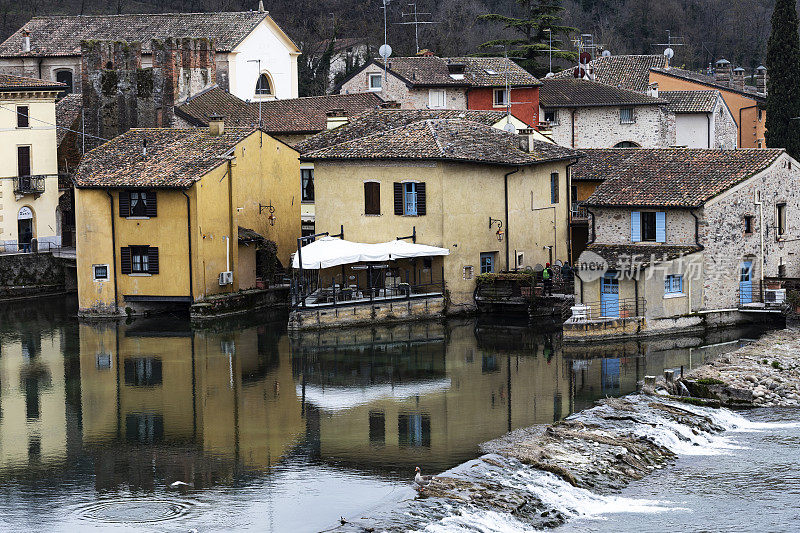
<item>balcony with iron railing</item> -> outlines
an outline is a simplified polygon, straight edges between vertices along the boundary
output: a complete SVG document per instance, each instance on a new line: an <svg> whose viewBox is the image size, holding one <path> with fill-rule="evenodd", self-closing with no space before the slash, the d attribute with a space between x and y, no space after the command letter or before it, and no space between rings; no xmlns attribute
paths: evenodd
<svg viewBox="0 0 800 533"><path fill-rule="evenodd" d="M646 300L643 298L621 298L590 302L585 302L581 304L577 304L573 309L573 321L581 321L612 320L623 318L644 317L646 310Z"/></svg>
<svg viewBox="0 0 800 533"><path fill-rule="evenodd" d="M46 180L51 175L26 175L13 178L14 193L17 195L39 195L44 193Z"/></svg>
<svg viewBox="0 0 800 533"><path fill-rule="evenodd" d="M572 202L570 212L571 218L571 222L576 223L588 223L589 216L590 216L585 204L582 202Z"/></svg>

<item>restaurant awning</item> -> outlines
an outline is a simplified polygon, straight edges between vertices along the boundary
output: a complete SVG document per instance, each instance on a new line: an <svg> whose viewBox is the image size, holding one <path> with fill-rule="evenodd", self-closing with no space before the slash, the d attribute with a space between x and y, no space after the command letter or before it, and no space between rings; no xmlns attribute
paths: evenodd
<svg viewBox="0 0 800 533"><path fill-rule="evenodd" d="M411 243L400 240L371 244L353 242L327 236L321 238L301 248L303 269L323 269L345 264L364 262L377 262L408 258L442 256L449 255L449 249ZM300 264L295 251L292 261L293 268L299 268Z"/></svg>

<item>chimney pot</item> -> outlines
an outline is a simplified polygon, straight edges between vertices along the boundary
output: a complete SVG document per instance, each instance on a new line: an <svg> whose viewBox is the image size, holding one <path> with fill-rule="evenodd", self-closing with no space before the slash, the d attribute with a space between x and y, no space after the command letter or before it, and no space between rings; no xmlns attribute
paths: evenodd
<svg viewBox="0 0 800 533"><path fill-rule="evenodd" d="M212 136L218 136L224 134L224 116L214 113L208 116L209 132Z"/></svg>
<svg viewBox="0 0 800 533"><path fill-rule="evenodd" d="M533 128L520 128L517 133L519 140L519 147L522 151L530 153L534 150L535 145L535 141L534 137L535 131Z"/></svg>
<svg viewBox="0 0 800 533"><path fill-rule="evenodd" d="M401 106L399 102L395 100L389 100L391 101L386 101L380 104L380 107L386 109L399 109Z"/></svg>
<svg viewBox="0 0 800 533"><path fill-rule="evenodd" d="M31 52L30 32L26 31L22 31L23 39L23 52Z"/></svg>
<svg viewBox="0 0 800 533"><path fill-rule="evenodd" d="M767 93L767 82L768 78L767 73L767 68L762 65L756 68L755 79L757 91L765 96Z"/></svg>
<svg viewBox="0 0 800 533"><path fill-rule="evenodd" d="M715 74L715 78L717 82L727 85L729 85L731 80L731 66L730 62L722 58L717 60L715 64L716 69Z"/></svg>

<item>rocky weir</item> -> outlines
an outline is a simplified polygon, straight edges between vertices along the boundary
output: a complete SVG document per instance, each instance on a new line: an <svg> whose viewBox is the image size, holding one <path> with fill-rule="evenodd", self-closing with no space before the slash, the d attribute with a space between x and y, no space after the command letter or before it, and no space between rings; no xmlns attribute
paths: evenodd
<svg viewBox="0 0 800 533"><path fill-rule="evenodd" d="M727 407L790 406L800 405L800 330L783 330L767 334L758 341L709 361L682 377L667 375L644 385L641 393L601 400L595 406L553 424L517 430L481 446L485 455L435 476L419 497L409 488L408 497L397 506L359 518L350 518L338 531L476 531L485 532L526 531L560 526L571 518L613 512L661 512L676 508L669 502L627 499L617 495L626 485L668 465L680 456L719 454L734 446L725 432L749 427L747 419Z"/></svg>

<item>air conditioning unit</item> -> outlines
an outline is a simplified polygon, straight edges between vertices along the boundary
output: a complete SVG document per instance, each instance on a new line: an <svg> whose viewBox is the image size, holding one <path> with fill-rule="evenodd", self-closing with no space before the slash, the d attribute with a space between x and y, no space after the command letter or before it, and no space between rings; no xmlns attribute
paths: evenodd
<svg viewBox="0 0 800 533"><path fill-rule="evenodd" d="M765 289L764 298L764 302L767 303L781 304L785 302L786 298L786 289Z"/></svg>
<svg viewBox="0 0 800 533"><path fill-rule="evenodd" d="M233 284L233 271L223 271L225 272L220 272L219 277L219 285L221 286Z"/></svg>

